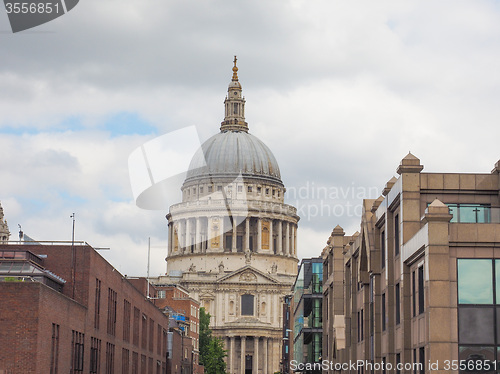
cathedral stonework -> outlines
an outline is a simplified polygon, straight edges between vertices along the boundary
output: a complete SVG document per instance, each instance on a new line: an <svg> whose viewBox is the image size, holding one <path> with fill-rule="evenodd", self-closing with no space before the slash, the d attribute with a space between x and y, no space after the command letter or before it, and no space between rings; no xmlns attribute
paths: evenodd
<svg viewBox="0 0 500 374"><path fill-rule="evenodd" d="M5 244L9 241L10 235L10 234L7 222L4 218L4 214L3 209L0 202L0 244Z"/></svg>
<svg viewBox="0 0 500 374"><path fill-rule="evenodd" d="M232 374L271 374L280 370L280 361L282 341L282 298L289 294L297 273L297 225L299 218L294 207L284 203L285 187L281 179L278 163L269 148L257 138L249 133L248 123L244 121L245 99L242 95L242 88L238 78L235 58L232 77L224 103L225 117L220 128L220 132L207 140L193 157L185 180L182 187L182 202L171 206L167 216L169 233L167 264L167 275L157 280L161 283L178 283L190 291L191 296L199 301L211 315L211 328L216 336L223 338L227 349L227 371Z"/></svg>

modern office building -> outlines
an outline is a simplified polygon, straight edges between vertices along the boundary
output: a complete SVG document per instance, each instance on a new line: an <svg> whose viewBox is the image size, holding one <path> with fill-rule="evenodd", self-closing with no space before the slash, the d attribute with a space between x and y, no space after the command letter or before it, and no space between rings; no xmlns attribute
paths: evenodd
<svg viewBox="0 0 500 374"><path fill-rule="evenodd" d="M322 344L323 322L322 317L323 291L322 287L323 277L323 261L321 257L316 258L303 259L300 265L298 274L293 289L293 300L292 304L293 322L293 360L294 364L292 368L297 367L294 371L305 371L300 369L300 364L315 363L320 363L322 356ZM320 372L320 369L314 372Z"/></svg>
<svg viewBox="0 0 500 374"><path fill-rule="evenodd" d="M224 339L227 351L227 371L232 374L271 374L280 370L282 346L282 299L289 294L297 273L297 223L299 219L295 208L284 203L285 186L282 181L278 164L270 149L256 137L250 134L248 125L245 119L245 104L235 59L232 77L224 103L225 116L220 128L220 132L207 140L193 157L185 180L182 187L182 202L171 206L167 216L169 233L167 264L167 275L157 280L159 284L179 284L189 292L211 316L210 327L215 335Z"/></svg>
<svg viewBox="0 0 500 374"><path fill-rule="evenodd" d="M290 373L290 358L292 357L293 341L293 328L292 330L293 317L291 307L293 295L288 295L284 297L283 308L283 321L282 340L283 340L281 356L280 367L280 373Z"/></svg>
<svg viewBox="0 0 500 374"><path fill-rule="evenodd" d="M496 372L494 365L500 358L500 163L496 163L492 173L425 173L419 159L409 153L397 167L398 178L391 178L377 200L364 200L360 231L348 237L339 225L334 229L322 254L324 262L323 305L324 321L323 358L337 365L325 371L353 373L374 372L381 373L416 372L459 372L460 364L465 365L460 372L479 372L488 365ZM340 365L361 360L365 366L354 368Z"/></svg>

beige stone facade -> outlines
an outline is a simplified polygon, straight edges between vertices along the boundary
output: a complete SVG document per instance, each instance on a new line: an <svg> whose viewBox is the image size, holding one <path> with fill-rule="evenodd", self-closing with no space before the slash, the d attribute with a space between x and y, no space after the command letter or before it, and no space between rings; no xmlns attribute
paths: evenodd
<svg viewBox="0 0 500 374"><path fill-rule="evenodd" d="M211 315L211 328L216 335L224 339L228 351L227 364L228 372L232 374L270 374L279 370L282 339L282 304L284 295L288 295L297 273L297 223L299 219L295 208L284 203L285 187L282 183L278 165L271 151L259 139L248 133L248 125L244 119L245 102L237 74L236 59L233 75L224 104L226 114L219 133L206 141L192 160L187 177L182 187L182 202L172 206L167 216L169 233L167 264L167 275L158 279L159 283L180 283Z"/></svg>
<svg viewBox="0 0 500 374"><path fill-rule="evenodd" d="M328 372L334 372L341 368L341 364L363 360L365 367L346 368L342 372L370 372L369 362L374 364L374 372L421 372L420 362L424 366L425 372L442 373L458 372L462 363L470 373L483 364L489 364L492 370L500 353L500 315L497 307L500 301L500 163L488 174L424 173L419 159L409 153L402 161L397 170L399 178L391 178L379 199L364 201L360 232L348 237L339 225L334 229L324 250L323 358L339 365Z"/></svg>
<svg viewBox="0 0 500 374"><path fill-rule="evenodd" d="M8 242L10 237L10 233L7 222L4 218L4 214L3 209L0 202L0 244L4 244Z"/></svg>

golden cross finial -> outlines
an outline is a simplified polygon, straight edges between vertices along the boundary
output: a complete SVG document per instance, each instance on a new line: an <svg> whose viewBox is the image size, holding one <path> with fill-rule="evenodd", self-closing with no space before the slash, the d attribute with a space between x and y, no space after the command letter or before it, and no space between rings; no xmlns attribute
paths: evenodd
<svg viewBox="0 0 500 374"><path fill-rule="evenodd" d="M232 68L233 72L232 80L235 81L239 80L238 79L237 73L238 69L236 65L237 61L237 57L235 55L234 57L234 67Z"/></svg>

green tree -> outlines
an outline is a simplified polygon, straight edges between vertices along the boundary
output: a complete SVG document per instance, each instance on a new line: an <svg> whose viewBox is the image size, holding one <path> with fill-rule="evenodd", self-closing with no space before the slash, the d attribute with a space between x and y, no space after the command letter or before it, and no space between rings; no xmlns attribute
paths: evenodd
<svg viewBox="0 0 500 374"><path fill-rule="evenodd" d="M200 363L204 366L205 374L226 374L226 364L223 358L227 356L222 339L213 336L209 327L210 319L210 314L205 312L203 306L200 310L200 331L199 335L200 351Z"/></svg>

